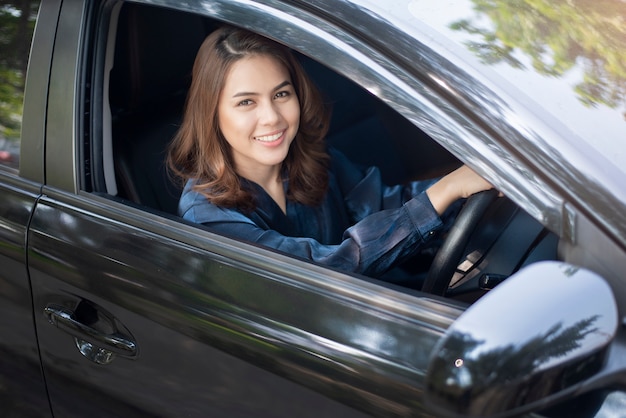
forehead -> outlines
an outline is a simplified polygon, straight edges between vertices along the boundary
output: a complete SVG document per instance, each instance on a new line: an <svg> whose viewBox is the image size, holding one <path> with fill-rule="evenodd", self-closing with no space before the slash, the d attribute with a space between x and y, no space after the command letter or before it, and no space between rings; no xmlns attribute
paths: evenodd
<svg viewBox="0 0 626 418"><path fill-rule="evenodd" d="M231 91L244 91L260 93L268 89L272 89L285 81L291 81L288 69L281 61L274 57L267 55L251 55L238 60L232 64L226 75L224 83L224 92Z"/></svg>

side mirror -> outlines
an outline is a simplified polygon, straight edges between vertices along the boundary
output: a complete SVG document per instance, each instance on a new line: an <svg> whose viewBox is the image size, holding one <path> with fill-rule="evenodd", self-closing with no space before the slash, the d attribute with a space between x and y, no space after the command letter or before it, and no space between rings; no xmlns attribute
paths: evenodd
<svg viewBox="0 0 626 418"><path fill-rule="evenodd" d="M618 324L618 311L611 288L602 278L592 272L563 263L549 261L534 264L518 272L475 303L455 321L435 347L431 356L427 373L425 399L430 408L443 416L464 417L506 417L544 408L562 400L582 383L600 372L608 357L608 349L617 332Z"/></svg>

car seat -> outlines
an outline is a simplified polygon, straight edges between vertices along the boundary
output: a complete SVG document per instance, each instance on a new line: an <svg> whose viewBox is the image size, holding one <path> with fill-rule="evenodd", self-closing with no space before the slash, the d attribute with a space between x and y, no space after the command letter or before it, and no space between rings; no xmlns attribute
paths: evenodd
<svg viewBox="0 0 626 418"><path fill-rule="evenodd" d="M177 131L182 115L185 97L190 81L190 73L197 50L212 27L201 16L154 7L148 7L127 3L122 8L118 22L114 64L111 74L109 97L112 110L113 145L116 175L119 196L143 205L174 214L182 188L168 174L165 163L165 153L168 144Z"/></svg>

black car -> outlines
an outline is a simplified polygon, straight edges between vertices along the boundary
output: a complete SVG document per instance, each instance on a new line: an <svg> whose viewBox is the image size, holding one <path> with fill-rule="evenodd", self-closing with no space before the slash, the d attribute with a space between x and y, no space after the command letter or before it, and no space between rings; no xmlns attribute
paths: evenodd
<svg viewBox="0 0 626 418"><path fill-rule="evenodd" d="M45 0L0 2L0 137L11 152L0 149L0 202L0 416L5 417L248 417L341 416L508 417L512 416L577 417L626 416L626 352L624 313L626 306L626 125L624 114L626 83L626 4L621 1L486 2L477 0L433 1L301 0ZM166 172L165 149L179 127L196 51L207 35L224 23L243 27L290 46L334 109L328 141L357 164L378 166L387 184L441 176L464 162L494 185L503 197L485 193L469 199L437 254L401 266L408 275L427 264L425 286L411 286L400 274L376 279L336 270L214 232L181 219L176 211L181 189Z"/></svg>

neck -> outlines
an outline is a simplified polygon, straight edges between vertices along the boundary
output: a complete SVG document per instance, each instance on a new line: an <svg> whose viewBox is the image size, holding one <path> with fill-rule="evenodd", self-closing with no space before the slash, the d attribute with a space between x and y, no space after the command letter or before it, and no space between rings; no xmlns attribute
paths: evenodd
<svg viewBox="0 0 626 418"><path fill-rule="evenodd" d="M254 170L237 170L239 175L259 185L265 189L272 188L278 183L282 183L280 172L280 166L274 166L272 167L265 167L260 169Z"/></svg>
<svg viewBox="0 0 626 418"><path fill-rule="evenodd" d="M276 166L266 170L261 170L249 173L238 173L243 177L261 186L265 191L275 202L281 209L286 214L286 198L282 179L280 175L280 167Z"/></svg>
<svg viewBox="0 0 626 418"><path fill-rule="evenodd" d="M281 209L286 214L286 198L283 185L282 180L280 180L268 185L261 185L263 188Z"/></svg>

